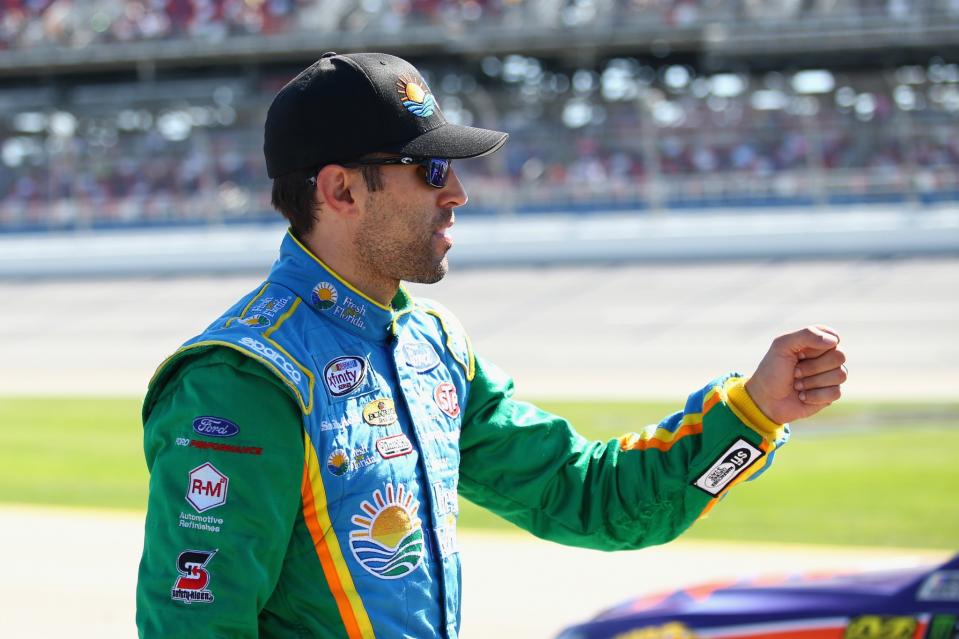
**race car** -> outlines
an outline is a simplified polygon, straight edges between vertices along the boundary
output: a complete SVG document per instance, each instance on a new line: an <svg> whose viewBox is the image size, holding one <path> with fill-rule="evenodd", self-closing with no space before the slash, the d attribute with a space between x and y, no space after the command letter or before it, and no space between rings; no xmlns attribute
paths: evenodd
<svg viewBox="0 0 959 639"><path fill-rule="evenodd" d="M959 554L937 567L845 575L809 575L736 583L711 584L628 601L603 612L590 621L564 630L558 639L786 639L959 639Z"/></svg>

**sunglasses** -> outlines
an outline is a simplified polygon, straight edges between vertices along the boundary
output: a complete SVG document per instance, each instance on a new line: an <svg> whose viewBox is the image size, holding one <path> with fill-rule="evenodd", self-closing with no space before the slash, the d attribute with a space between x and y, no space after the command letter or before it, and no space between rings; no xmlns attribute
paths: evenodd
<svg viewBox="0 0 959 639"><path fill-rule="evenodd" d="M366 165L417 165L425 168L425 180L428 185L435 188L444 188L447 183L452 160L440 158L403 156L391 158L373 158L357 160L349 163L345 163L341 166L352 167Z"/></svg>

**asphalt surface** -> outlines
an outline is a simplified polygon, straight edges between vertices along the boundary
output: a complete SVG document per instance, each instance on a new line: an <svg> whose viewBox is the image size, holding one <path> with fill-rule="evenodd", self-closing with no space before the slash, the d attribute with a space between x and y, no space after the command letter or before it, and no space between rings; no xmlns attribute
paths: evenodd
<svg viewBox="0 0 959 639"><path fill-rule="evenodd" d="M550 639L566 626L587 620L601 610L631 597L668 591L678 587L763 575L785 575L808 571L879 570L942 562L948 553L868 548L827 548L790 545L683 542L631 552L607 553L559 546L520 535L481 535L462 533L460 543L464 572L464 595L462 639ZM72 637L76 639L128 639L134 635L136 572L142 548L142 515L40 509L0 506L0 530L4 530L0 553L5 578L0 583L3 613L0 617L0 635L5 639Z"/></svg>
<svg viewBox="0 0 959 639"><path fill-rule="evenodd" d="M808 324L828 323L841 333L850 371L846 397L860 399L954 399L959 375L959 258L934 259L726 263L456 270L436 286L410 286L415 294L436 298L456 313L470 334L477 352L513 375L519 395L527 398L570 397L652 398L680 401L714 376L730 370L751 371L776 335ZM257 286L260 276L0 281L3 317L0 333L0 396L18 394L141 395L156 365L182 342L198 332L242 294Z"/></svg>

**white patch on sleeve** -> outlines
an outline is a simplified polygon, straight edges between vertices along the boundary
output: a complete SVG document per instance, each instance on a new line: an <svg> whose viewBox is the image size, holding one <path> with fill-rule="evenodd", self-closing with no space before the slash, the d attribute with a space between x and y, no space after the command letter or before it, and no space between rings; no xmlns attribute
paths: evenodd
<svg viewBox="0 0 959 639"><path fill-rule="evenodd" d="M765 453L742 438L738 438L727 450L720 454L714 463L698 478L692 484L714 497L719 495L719 493L744 471L755 463Z"/></svg>

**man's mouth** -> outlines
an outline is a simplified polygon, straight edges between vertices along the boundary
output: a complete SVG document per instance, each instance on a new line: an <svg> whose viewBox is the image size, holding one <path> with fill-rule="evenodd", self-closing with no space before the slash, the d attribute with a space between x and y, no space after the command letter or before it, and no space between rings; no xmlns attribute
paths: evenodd
<svg viewBox="0 0 959 639"><path fill-rule="evenodd" d="M453 246L453 239L449 232L450 228L455 224L455 216L451 210L448 217L433 233L433 237L439 241L448 250Z"/></svg>

